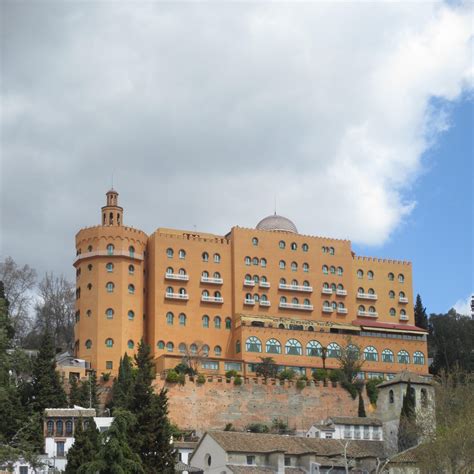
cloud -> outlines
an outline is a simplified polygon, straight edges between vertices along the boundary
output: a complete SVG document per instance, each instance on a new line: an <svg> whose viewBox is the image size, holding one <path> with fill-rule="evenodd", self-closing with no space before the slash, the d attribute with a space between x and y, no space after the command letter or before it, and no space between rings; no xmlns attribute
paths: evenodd
<svg viewBox="0 0 474 474"><path fill-rule="evenodd" d="M461 299L456 302L452 307L455 309L458 314L469 316L471 315L471 300L472 296L470 295L464 299Z"/></svg>
<svg viewBox="0 0 474 474"><path fill-rule="evenodd" d="M99 212L113 172L125 214L125 222L149 232L160 226L226 233L232 225L252 227L272 210L275 194L279 213L292 218L302 233L348 238L360 243L376 245L384 243L415 206L409 188L421 171L421 156L449 125L449 105L472 88L471 27L472 5L451 7L441 3L293 3L123 3L93 2L61 3L3 3L2 48L3 79L2 94L2 254L17 256L43 270L70 270L74 234L80 227L99 223Z"/></svg>

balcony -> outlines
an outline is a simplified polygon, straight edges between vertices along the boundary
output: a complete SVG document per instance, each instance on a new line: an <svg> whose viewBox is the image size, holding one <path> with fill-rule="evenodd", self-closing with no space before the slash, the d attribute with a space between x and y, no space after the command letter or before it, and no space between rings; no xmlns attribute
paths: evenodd
<svg viewBox="0 0 474 474"><path fill-rule="evenodd" d="M322 311L325 313L331 313L333 312L333 308L330 306L323 306Z"/></svg>
<svg viewBox="0 0 474 474"><path fill-rule="evenodd" d="M211 296L202 295L201 297L201 301L203 302L212 303L222 304L223 302L223 297Z"/></svg>
<svg viewBox="0 0 474 474"><path fill-rule="evenodd" d="M284 284L280 283L279 285L279 289L284 290L294 291L305 292L312 292L313 288L310 286L298 285Z"/></svg>
<svg viewBox="0 0 474 474"><path fill-rule="evenodd" d="M331 295L333 292L334 291L330 288L325 288L323 287L321 291L322 291L322 295L323 294Z"/></svg>
<svg viewBox="0 0 474 474"><path fill-rule="evenodd" d="M184 300L189 300L189 296L188 294L174 293L165 293L165 298L169 299Z"/></svg>
<svg viewBox="0 0 474 474"><path fill-rule="evenodd" d="M171 280L188 281L189 279L189 275L184 274L166 273L165 275L165 279L167 280Z"/></svg>
<svg viewBox="0 0 474 474"><path fill-rule="evenodd" d="M363 317L367 317L376 318L378 317L378 313L377 312L373 312L365 311L358 310L357 315Z"/></svg>
<svg viewBox="0 0 474 474"><path fill-rule="evenodd" d="M244 305L251 306L255 305L255 300L252 298L245 298L244 301Z"/></svg>
<svg viewBox="0 0 474 474"><path fill-rule="evenodd" d="M336 295L341 296L346 296L347 294L347 290L343 289L337 289L336 291Z"/></svg>
<svg viewBox="0 0 474 474"><path fill-rule="evenodd" d="M260 281L259 283L259 287L262 288L270 288L270 284L271 283L267 282Z"/></svg>
<svg viewBox="0 0 474 474"><path fill-rule="evenodd" d="M399 297L399 303L403 303L404 304L408 303L408 298L406 297Z"/></svg>
<svg viewBox="0 0 474 474"><path fill-rule="evenodd" d="M268 307L272 306L271 305L270 301L264 301L260 300L259 302L259 306Z"/></svg>
<svg viewBox="0 0 474 474"><path fill-rule="evenodd" d="M357 298L360 299L373 300L377 300L377 296L376 294L364 293L357 293Z"/></svg>
<svg viewBox="0 0 474 474"><path fill-rule="evenodd" d="M313 309L313 305L308 305L295 303L291 303L285 302L287 303L280 302L279 304L279 308L286 309L292 309L301 310L312 311Z"/></svg>
<svg viewBox="0 0 474 474"><path fill-rule="evenodd" d="M255 285L255 281L251 280L244 280L244 281L243 285L247 287L254 287Z"/></svg>
<svg viewBox="0 0 474 474"><path fill-rule="evenodd" d="M348 312L348 308L339 308L338 306L337 311L337 313L340 314L347 314Z"/></svg>
<svg viewBox="0 0 474 474"><path fill-rule="evenodd" d="M399 319L402 321L408 321L409 319L410 318L406 315L400 315Z"/></svg>
<svg viewBox="0 0 474 474"><path fill-rule="evenodd" d="M222 285L223 283L223 279L221 278L208 277L202 276L200 281L203 283L213 284Z"/></svg>

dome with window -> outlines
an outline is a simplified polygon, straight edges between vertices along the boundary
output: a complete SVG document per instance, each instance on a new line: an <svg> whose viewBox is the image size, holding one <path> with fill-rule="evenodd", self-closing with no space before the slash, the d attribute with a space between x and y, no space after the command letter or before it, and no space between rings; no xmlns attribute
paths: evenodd
<svg viewBox="0 0 474 474"><path fill-rule="evenodd" d="M294 233L298 233L297 229L294 223L286 217L280 216L275 213L274 215L267 216L258 223L256 227L257 230L274 231L281 231Z"/></svg>

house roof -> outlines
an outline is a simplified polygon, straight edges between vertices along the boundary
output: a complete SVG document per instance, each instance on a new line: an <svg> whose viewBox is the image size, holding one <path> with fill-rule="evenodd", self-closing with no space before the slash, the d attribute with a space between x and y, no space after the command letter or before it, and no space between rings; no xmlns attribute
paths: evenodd
<svg viewBox="0 0 474 474"><path fill-rule="evenodd" d="M78 407L73 408L45 408L45 416L48 417L96 417L96 410L94 409Z"/></svg>
<svg viewBox="0 0 474 474"><path fill-rule="evenodd" d="M181 461L178 461L175 465L174 471L177 472L182 472L186 471L190 473L194 472L197 473L203 473L202 469L192 467L186 464Z"/></svg>
<svg viewBox="0 0 474 474"><path fill-rule="evenodd" d="M198 442L196 441L174 441L173 444L174 447L179 448L190 449L194 449L198 444Z"/></svg>
<svg viewBox="0 0 474 474"><path fill-rule="evenodd" d="M341 417L337 416L335 417L329 417L328 421L331 421L335 424L353 425L370 426L382 426L382 422L379 420L374 418L360 417Z"/></svg>
<svg viewBox="0 0 474 474"><path fill-rule="evenodd" d="M429 377L423 376L418 375L418 374L406 371L402 371L397 374L390 380L385 381L378 385L378 387L382 387L392 385L398 383L403 382L407 383L409 381L413 384L431 385L431 381Z"/></svg>
<svg viewBox="0 0 474 474"><path fill-rule="evenodd" d="M423 329L416 326L405 324L385 323L374 321L368 319L364 321L363 318L361 318L352 321L352 324L370 329L371 328L378 329L376 328L385 329L389 329L394 330L415 332L423 334L427 334L427 331Z"/></svg>
<svg viewBox="0 0 474 474"><path fill-rule="evenodd" d="M229 469L235 474L274 474L274 469L270 468L255 466L232 465L228 464L227 467Z"/></svg>
<svg viewBox="0 0 474 474"><path fill-rule="evenodd" d="M417 462L417 451L418 445L417 445L399 453L392 458L391 459L389 463L390 464L413 464Z"/></svg>

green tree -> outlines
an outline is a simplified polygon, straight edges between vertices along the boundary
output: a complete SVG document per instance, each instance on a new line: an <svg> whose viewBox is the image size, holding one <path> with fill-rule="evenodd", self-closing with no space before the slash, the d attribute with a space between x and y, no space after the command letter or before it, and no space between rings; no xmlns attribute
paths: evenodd
<svg viewBox="0 0 474 474"><path fill-rule="evenodd" d="M260 376L265 378L276 378L278 373L278 367L273 358L271 357L260 357L261 362L256 366L256 372L257 376Z"/></svg>
<svg viewBox="0 0 474 474"><path fill-rule="evenodd" d="M79 474L94 474L98 473L105 474L144 474L143 465L139 457L130 447L130 441L127 434L134 432L134 427L136 423L135 417L129 412L123 410L117 409L114 414L114 420L110 428L104 433L100 448L93 461L84 463L76 472Z"/></svg>
<svg viewBox="0 0 474 474"><path fill-rule="evenodd" d="M428 329L428 317L426 312L426 308L424 307L422 303L421 296L417 293L416 302L414 308L415 324L416 326L424 329Z"/></svg>
<svg viewBox="0 0 474 474"><path fill-rule="evenodd" d="M364 402L361 391L359 391L358 398L359 396L358 405L358 416L361 417L366 417L366 413L365 409Z"/></svg>
<svg viewBox="0 0 474 474"><path fill-rule="evenodd" d="M120 409L130 410L133 398L134 382L135 375L131 359L126 352L121 360L120 358L118 375L113 384L112 391L112 408L122 408Z"/></svg>
<svg viewBox="0 0 474 474"><path fill-rule="evenodd" d="M410 379L407 384L407 388L406 393L403 398L403 402L400 417L398 433L398 448L400 452L416 445L418 440L416 423L415 402L415 390L412 388Z"/></svg>
<svg viewBox="0 0 474 474"><path fill-rule="evenodd" d="M75 426L75 438L73 446L69 450L67 454L67 459L66 474L76 474L81 466L93 461L98 454L100 447L100 436L93 418L87 419L87 421L85 430L83 427L83 420L79 419Z"/></svg>

